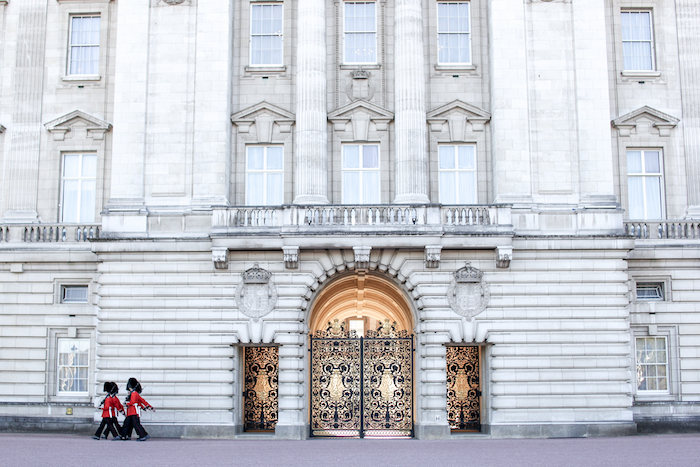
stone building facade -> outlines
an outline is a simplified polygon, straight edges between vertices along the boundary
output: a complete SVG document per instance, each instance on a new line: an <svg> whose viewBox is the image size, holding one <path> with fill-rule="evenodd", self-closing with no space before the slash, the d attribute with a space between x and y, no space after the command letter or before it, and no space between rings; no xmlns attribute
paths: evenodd
<svg viewBox="0 0 700 467"><path fill-rule="evenodd" d="M261 429L281 438L396 435L435 439L475 431L500 436L590 436L697 427L700 419L700 173L700 3L689 0L0 0L0 428L81 429L92 423L103 382L139 378L156 413L143 414L153 435L230 437Z"/></svg>

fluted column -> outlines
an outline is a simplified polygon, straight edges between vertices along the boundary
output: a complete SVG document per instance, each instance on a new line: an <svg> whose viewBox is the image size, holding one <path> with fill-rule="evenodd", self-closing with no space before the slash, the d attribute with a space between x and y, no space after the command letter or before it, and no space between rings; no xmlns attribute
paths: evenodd
<svg viewBox="0 0 700 467"><path fill-rule="evenodd" d="M428 203L428 156L426 144L425 78L422 21L422 6L420 0L396 0L395 11L395 107L396 187L395 203Z"/></svg>
<svg viewBox="0 0 700 467"><path fill-rule="evenodd" d="M700 4L695 0L676 0L677 28L682 87L683 125L688 203L687 217L698 219L700 215L700 54L698 50L698 41L700 37Z"/></svg>
<svg viewBox="0 0 700 467"><path fill-rule="evenodd" d="M295 168L295 204L328 204L327 191L327 123L326 88L326 53L325 0L305 0L297 3L298 15L298 25L296 91L297 108L296 113Z"/></svg>
<svg viewBox="0 0 700 467"><path fill-rule="evenodd" d="M10 138L9 152L7 160L7 211L2 218L4 222L38 222L37 204L39 160L42 131L42 93L43 89L47 4L46 0L24 0L17 3L19 21L17 33L17 48L14 75L12 118L7 137Z"/></svg>

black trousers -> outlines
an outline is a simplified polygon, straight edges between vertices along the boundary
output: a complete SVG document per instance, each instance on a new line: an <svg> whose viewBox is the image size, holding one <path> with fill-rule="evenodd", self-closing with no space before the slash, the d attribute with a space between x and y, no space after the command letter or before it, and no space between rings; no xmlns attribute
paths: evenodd
<svg viewBox="0 0 700 467"><path fill-rule="evenodd" d="M135 429L139 437L146 437L147 433L140 423L139 416L137 415L126 416L121 432L121 436L127 438L131 438L132 432Z"/></svg>
<svg viewBox="0 0 700 467"><path fill-rule="evenodd" d="M113 437L117 437L119 435L118 430L115 426L116 419L111 418L107 417L103 417L100 425L95 433L95 436L100 437L104 428L105 435L105 439L111 431Z"/></svg>
<svg viewBox="0 0 700 467"><path fill-rule="evenodd" d="M116 417L112 417L111 419L113 424L116 429L118 435L121 432L122 428L118 421L118 418Z"/></svg>

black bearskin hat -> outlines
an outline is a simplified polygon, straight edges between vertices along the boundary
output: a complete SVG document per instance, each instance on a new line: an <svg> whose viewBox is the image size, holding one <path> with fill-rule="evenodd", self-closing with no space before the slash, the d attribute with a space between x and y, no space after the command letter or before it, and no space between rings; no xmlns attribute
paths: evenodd
<svg viewBox="0 0 700 467"><path fill-rule="evenodd" d="M130 391L135 391L139 393L141 392L141 386L137 379L135 378L130 378L128 381L127 386L127 390Z"/></svg>
<svg viewBox="0 0 700 467"><path fill-rule="evenodd" d="M111 395L115 395L118 394L119 390L119 389L118 385L114 382L111 383L112 387L112 388L110 392Z"/></svg>
<svg viewBox="0 0 700 467"><path fill-rule="evenodd" d="M111 393L114 383L110 382L105 382L103 386L103 389L105 393Z"/></svg>

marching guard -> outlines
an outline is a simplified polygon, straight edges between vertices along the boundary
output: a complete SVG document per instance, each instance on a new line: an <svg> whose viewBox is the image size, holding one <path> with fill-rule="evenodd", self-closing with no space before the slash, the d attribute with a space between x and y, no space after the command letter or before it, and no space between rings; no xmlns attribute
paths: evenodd
<svg viewBox="0 0 700 467"><path fill-rule="evenodd" d="M140 422L139 414L141 409L156 411L151 405L140 396L142 389L141 385L136 378L129 378L127 385L128 394L126 400L126 418L119 437L112 439L115 440L119 439L126 440L130 440L132 432L134 428L139 436L138 441L145 441L151 437L142 426Z"/></svg>
<svg viewBox="0 0 700 467"><path fill-rule="evenodd" d="M121 408L122 413L123 412L123 408L115 395L115 387L118 392L118 388L114 382L105 382L103 388L103 389L106 394L105 398L101 401L99 408L102 408L102 422L93 436L93 439L99 440L104 429L104 437L106 440L110 432L111 432L115 440L119 436L118 429L118 422L115 427L116 419L116 415L117 407Z"/></svg>

